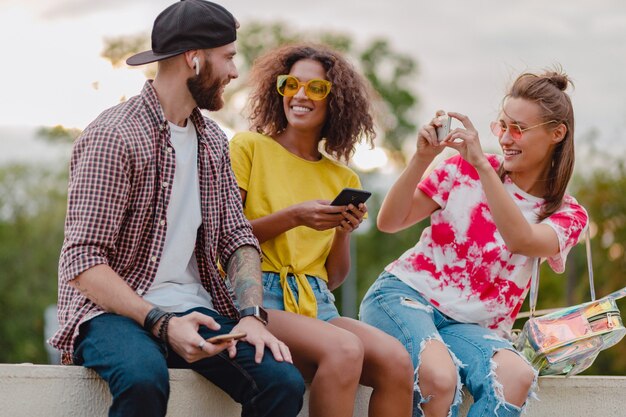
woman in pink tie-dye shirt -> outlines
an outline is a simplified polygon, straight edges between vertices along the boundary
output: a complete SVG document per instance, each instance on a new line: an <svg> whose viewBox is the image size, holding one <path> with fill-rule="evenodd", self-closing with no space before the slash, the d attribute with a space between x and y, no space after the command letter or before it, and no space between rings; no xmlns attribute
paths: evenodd
<svg viewBox="0 0 626 417"><path fill-rule="evenodd" d="M483 154L477 131L468 117L458 113L447 113L462 123L438 143L436 131L442 112L419 131L417 149L408 166L391 188L383 203L377 221L378 227L385 232L397 232L430 216L431 225L425 229L416 245L388 266L368 292L361 306L361 319L398 338L411 354L415 369L415 416L457 416L462 383L475 398L468 416L519 416L536 379L536 372L515 351L508 338L511 327L527 293L533 257L545 258L556 272L563 272L566 254L577 241L588 220L586 212L565 190L572 173L574 161L574 116L570 98L565 91L570 81L561 71L538 74L525 73L519 76L504 99L498 120L492 123L492 130L499 140L503 156ZM435 157L446 147L455 149L459 154L446 160L422 180L424 173Z"/></svg>

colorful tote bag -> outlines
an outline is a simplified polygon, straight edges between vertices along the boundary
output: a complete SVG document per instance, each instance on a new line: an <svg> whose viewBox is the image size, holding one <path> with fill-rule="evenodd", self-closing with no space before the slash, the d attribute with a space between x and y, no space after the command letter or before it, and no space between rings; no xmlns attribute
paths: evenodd
<svg viewBox="0 0 626 417"><path fill-rule="evenodd" d="M615 300L626 296L626 287L597 300L595 296L589 235L588 229L586 233L587 256L591 294L591 301L574 306L561 309L539 317L534 317L538 292L539 278L539 259L534 259L530 293L530 315L514 345L539 372L540 375L551 375L564 374L568 376L578 374L589 367L601 351L618 343L626 333L620 313Z"/></svg>

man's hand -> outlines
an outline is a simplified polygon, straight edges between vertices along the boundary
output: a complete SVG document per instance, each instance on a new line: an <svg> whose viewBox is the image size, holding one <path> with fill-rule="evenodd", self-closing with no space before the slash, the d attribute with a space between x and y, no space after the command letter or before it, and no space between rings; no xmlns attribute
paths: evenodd
<svg viewBox="0 0 626 417"><path fill-rule="evenodd" d="M218 344L212 344L205 341L198 331L201 325L213 330L219 330L220 326L214 319L198 312L194 312L181 317L172 317L169 322L168 329L168 342L172 349L185 360L189 363L197 361L204 358L213 356L228 348L234 348L235 341L230 341ZM160 327L156 324L155 329Z"/></svg>
<svg viewBox="0 0 626 417"><path fill-rule="evenodd" d="M253 317L244 317L239 322L232 330L232 332L244 332L248 334L242 340L254 346L256 350L255 359L255 363L261 363L264 353L264 348L267 346L271 351L275 359L280 362L285 361L289 363L294 363L288 347L281 341L277 339L274 335L270 333L260 321ZM228 347L229 357L234 360L236 354L236 342Z"/></svg>

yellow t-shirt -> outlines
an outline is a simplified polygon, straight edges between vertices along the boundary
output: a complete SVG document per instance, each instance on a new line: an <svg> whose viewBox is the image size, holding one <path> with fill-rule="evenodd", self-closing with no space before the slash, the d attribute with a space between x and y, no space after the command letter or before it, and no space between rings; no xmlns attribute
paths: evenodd
<svg viewBox="0 0 626 417"><path fill-rule="evenodd" d="M244 213L248 219L253 220L305 201L319 199L332 200L344 187L361 188L360 181L356 173L346 166L323 156L319 161L309 161L294 155L273 139L267 136L253 132L237 133L230 143L232 165L239 187L247 192ZM282 274L292 273L297 276L312 275L327 281L328 277L325 264L334 236L334 229L319 231L303 226L299 226L261 244L262 254L262 270ZM298 284L303 284L300 278Z"/></svg>

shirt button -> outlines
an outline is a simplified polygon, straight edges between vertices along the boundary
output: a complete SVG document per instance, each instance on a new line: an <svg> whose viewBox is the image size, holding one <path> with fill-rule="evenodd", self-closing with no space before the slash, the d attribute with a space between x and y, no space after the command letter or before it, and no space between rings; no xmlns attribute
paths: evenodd
<svg viewBox="0 0 626 417"><path fill-rule="evenodd" d="M173 152L173 148L171 147L167 147L167 151L168 153L172 153Z"/></svg>
<svg viewBox="0 0 626 417"><path fill-rule="evenodd" d="M164 220L160 220L159 224L162 226L164 226L166 223L166 221Z"/></svg>
<svg viewBox="0 0 626 417"><path fill-rule="evenodd" d="M164 188L167 188L169 184L167 181L165 181L162 183L162 187Z"/></svg>
<svg viewBox="0 0 626 417"><path fill-rule="evenodd" d="M139 295L142 296L144 293L145 292L141 289L139 289L135 292Z"/></svg>
<svg viewBox="0 0 626 417"><path fill-rule="evenodd" d="M155 256L153 256L150 258L153 263L156 263L157 261L157 257Z"/></svg>

